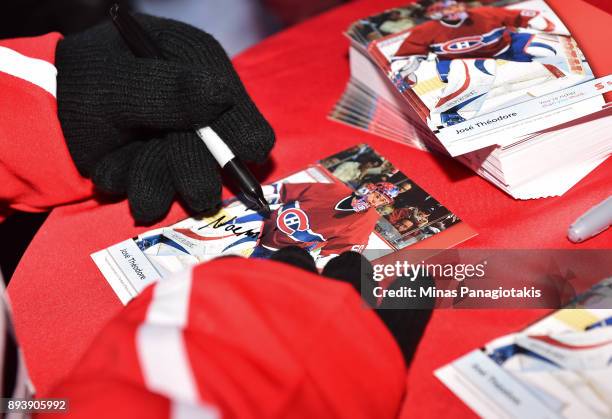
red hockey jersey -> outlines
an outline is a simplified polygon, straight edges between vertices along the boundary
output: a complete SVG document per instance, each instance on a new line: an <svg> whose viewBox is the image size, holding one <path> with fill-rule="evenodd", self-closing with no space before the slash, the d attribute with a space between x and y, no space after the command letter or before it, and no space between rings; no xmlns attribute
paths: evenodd
<svg viewBox="0 0 612 419"><path fill-rule="evenodd" d="M321 256L327 256L351 250L361 250L367 245L369 236L373 231L379 215L374 208L362 212L340 211L335 209L336 205L345 198L351 195L352 191L344 185L335 183L307 183L303 184L284 184L280 191L281 207L274 211L270 218L264 223L260 244L272 249L278 249L291 245L295 245L309 249L321 248Z"/></svg>
<svg viewBox="0 0 612 419"><path fill-rule="evenodd" d="M510 30L517 27L526 27L528 22L537 16L539 12L528 10L515 10L491 7L481 7L468 10L469 17L456 26L437 20L431 20L413 28L408 36L401 45L395 55L399 57L416 55L425 56L430 52L434 53L441 59L472 58L490 58L503 51L511 43Z"/></svg>

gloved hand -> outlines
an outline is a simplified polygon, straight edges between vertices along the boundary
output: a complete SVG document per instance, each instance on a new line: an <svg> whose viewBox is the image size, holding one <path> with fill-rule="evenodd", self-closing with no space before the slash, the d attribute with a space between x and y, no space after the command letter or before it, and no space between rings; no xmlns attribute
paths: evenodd
<svg viewBox="0 0 612 419"><path fill-rule="evenodd" d="M347 251L328 261L321 275L337 280L350 283L363 298L365 303L374 310L394 337L403 354L406 365L410 364L420 340L431 317L434 300L424 298L420 300L418 309L407 309L401 307L401 303L392 299L385 299L377 301L372 291L374 287L379 285L373 279L373 266L362 254ZM289 246L275 252L270 259L286 263L295 266L313 273L317 273L316 263L307 251L297 246ZM402 278L398 278L388 289L399 289L403 286L417 288L425 286L429 278L419 278L413 281Z"/></svg>
<svg viewBox="0 0 612 419"><path fill-rule="evenodd" d="M220 203L221 182L218 165L194 131L198 127L211 126L243 161L261 163L266 159L274 143L274 132L250 98L222 47L211 35L180 22L138 14L137 19L163 53L167 61L135 58L110 22L61 40L56 52L58 114L71 156L81 174L90 178L100 190L113 194L127 195L133 216L139 222L148 223L164 217L177 193L191 210L198 212L213 208Z"/></svg>

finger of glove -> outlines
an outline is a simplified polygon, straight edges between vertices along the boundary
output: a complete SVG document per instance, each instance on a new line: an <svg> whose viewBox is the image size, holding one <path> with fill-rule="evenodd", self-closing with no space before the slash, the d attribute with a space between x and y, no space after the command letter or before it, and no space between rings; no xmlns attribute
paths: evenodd
<svg viewBox="0 0 612 419"><path fill-rule="evenodd" d="M435 302L435 297L422 297L419 290L431 287L433 283L432 278L423 276L409 277L402 276L395 279L387 288L391 292L410 289L415 291L416 297L405 299L388 297L383 299L375 311L393 335L401 350L407 365L409 364L415 352L419 342L431 317Z"/></svg>
<svg viewBox="0 0 612 419"><path fill-rule="evenodd" d="M127 193L131 211L135 220L141 223L149 223L159 220L167 213L175 195L170 171L167 164L167 145L165 139L154 139L147 142L130 167L128 188Z"/></svg>
<svg viewBox="0 0 612 419"><path fill-rule="evenodd" d="M282 262L299 268L312 273L319 274L314 260L310 254L304 249L297 246L288 246L273 253L270 259L276 261Z"/></svg>
<svg viewBox="0 0 612 419"><path fill-rule="evenodd" d="M376 313L394 337L403 355L406 365L409 365L412 359L432 314L432 310L404 309L375 309Z"/></svg>
<svg viewBox="0 0 612 419"><path fill-rule="evenodd" d="M347 251L329 261L323 270L322 274L327 277L343 281L351 284L356 291L361 294L363 298L370 306L375 307L376 303L373 293L374 284L373 277L373 271L372 264L362 255L356 252Z"/></svg>
<svg viewBox="0 0 612 419"><path fill-rule="evenodd" d="M255 106L249 97L244 98L237 98L237 102L234 106L210 124L213 129L230 147L238 157L244 161L256 163L262 163L266 161L275 143L275 133L269 124Z"/></svg>
<svg viewBox="0 0 612 419"><path fill-rule="evenodd" d="M273 130L251 99L226 52L216 39L211 35L198 29L183 23L172 20L140 15L138 17L148 29L167 58L176 62L189 63L226 80L227 84L227 89L233 100L234 106L213 122L212 127L243 161L263 163L267 158L275 142L275 135Z"/></svg>
<svg viewBox="0 0 612 419"><path fill-rule="evenodd" d="M157 17L144 14L135 14L134 16L153 40L166 59L171 61L196 64L220 74L227 73L227 67L233 67L224 49L212 35L186 23L171 19ZM222 56L226 60L221 60Z"/></svg>
<svg viewBox="0 0 612 419"><path fill-rule="evenodd" d="M168 163L176 190L190 209L196 212L200 212L217 207L221 201L221 177L217 163L202 141L196 134L189 132L180 132L167 135L168 145Z"/></svg>
<svg viewBox="0 0 612 419"><path fill-rule="evenodd" d="M104 156L94 167L92 173L92 180L96 187L105 193L125 195L127 191L130 168L137 154L145 147L143 142L138 141L126 145Z"/></svg>
<svg viewBox="0 0 612 419"><path fill-rule="evenodd" d="M208 125L231 107L233 103L225 78L188 65L149 59L123 58L109 61L107 69L101 77L108 78L106 90L101 91L104 112L110 123L121 129L130 128L144 128L160 130L185 130ZM106 84L100 80L100 85Z"/></svg>

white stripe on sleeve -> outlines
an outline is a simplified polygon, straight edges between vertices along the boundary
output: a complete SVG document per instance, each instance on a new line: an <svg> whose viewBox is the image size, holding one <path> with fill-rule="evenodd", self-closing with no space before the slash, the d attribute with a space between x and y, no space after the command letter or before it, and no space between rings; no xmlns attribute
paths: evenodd
<svg viewBox="0 0 612 419"><path fill-rule="evenodd" d="M172 402L171 411L171 418L174 419L218 419L220 416L216 410L209 407L202 407L201 405L197 405L180 402Z"/></svg>
<svg viewBox="0 0 612 419"><path fill-rule="evenodd" d="M180 419L189 418L216 418L220 417L217 409L201 401L183 338L183 330L188 320L189 303L192 277L192 270L188 269L168 279L162 280L155 285L152 300L148 308L145 323L140 326L136 334L136 344L139 360L147 388L170 399L172 403L171 417Z"/></svg>
<svg viewBox="0 0 612 419"><path fill-rule="evenodd" d="M36 85L50 93L52 96L56 97L57 81L57 70L54 65L46 61L25 56L11 49L0 46L0 71L27 81Z"/></svg>

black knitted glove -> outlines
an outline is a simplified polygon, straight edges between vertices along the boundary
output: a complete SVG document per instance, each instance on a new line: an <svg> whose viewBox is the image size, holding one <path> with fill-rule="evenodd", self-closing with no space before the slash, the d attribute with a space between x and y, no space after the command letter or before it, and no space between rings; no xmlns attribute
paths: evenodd
<svg viewBox="0 0 612 419"><path fill-rule="evenodd" d="M384 300L379 302L373 297L373 287L379 285L373 281L373 271L372 264L361 254L354 252L344 252L328 262L323 270L322 275L334 279L350 283L357 292L361 294L368 306L372 307L394 337L403 354L406 365L410 364L420 340L430 319L434 303L434 299L422 299L420 309L409 309L397 307L397 302ZM271 259L289 264L317 274L315 262L307 251L296 246L290 246L279 250L272 255ZM398 289L402 286L412 287L416 289L431 279L422 278L412 281L399 278L389 287Z"/></svg>
<svg viewBox="0 0 612 419"><path fill-rule="evenodd" d="M139 14L138 20L163 53L167 61L135 58L110 22L62 40L57 47L58 89L57 94L59 118L70 153L81 174L91 178L100 190L113 194L127 195L134 219L147 224L164 216L177 193L191 210L198 212L213 208L220 203L221 182L218 165L193 129L210 125L243 161L261 163L266 159L274 143L274 132L249 97L224 50L211 35L179 22Z"/></svg>

